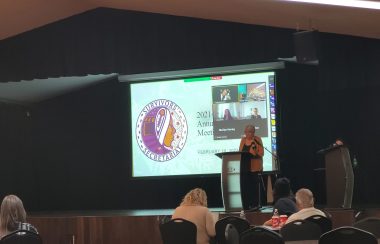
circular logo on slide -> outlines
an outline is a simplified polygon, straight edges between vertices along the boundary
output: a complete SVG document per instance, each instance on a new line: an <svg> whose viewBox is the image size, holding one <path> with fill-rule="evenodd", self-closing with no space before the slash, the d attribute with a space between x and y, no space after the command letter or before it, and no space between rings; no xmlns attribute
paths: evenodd
<svg viewBox="0 0 380 244"><path fill-rule="evenodd" d="M147 158L152 159L152 160L162 162L171 160L179 154L183 148L185 144L188 131L187 130L187 122L184 113L178 105L172 101L164 99L160 99L151 102L144 107L138 116L136 128L136 138L140 148Z"/></svg>

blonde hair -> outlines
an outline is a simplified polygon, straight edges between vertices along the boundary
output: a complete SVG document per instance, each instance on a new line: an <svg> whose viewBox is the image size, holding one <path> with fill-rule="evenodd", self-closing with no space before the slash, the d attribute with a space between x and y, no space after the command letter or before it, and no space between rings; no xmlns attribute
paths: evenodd
<svg viewBox="0 0 380 244"><path fill-rule="evenodd" d="M26 222L26 212L24 208L23 204L20 198L19 198L15 195L9 195L5 196L1 204L0 213L0 233L5 234L8 232L16 230L18 227L18 223L21 222Z"/></svg>
<svg viewBox="0 0 380 244"><path fill-rule="evenodd" d="M305 188L301 188L301 189L297 191L296 196L296 200L298 205L302 208L306 208L313 207L314 205L314 199L313 194L309 189Z"/></svg>
<svg viewBox="0 0 380 244"><path fill-rule="evenodd" d="M202 206L207 207L207 197L206 193L203 189L199 188L195 188L186 194L181 203L181 206L186 205L198 205Z"/></svg>

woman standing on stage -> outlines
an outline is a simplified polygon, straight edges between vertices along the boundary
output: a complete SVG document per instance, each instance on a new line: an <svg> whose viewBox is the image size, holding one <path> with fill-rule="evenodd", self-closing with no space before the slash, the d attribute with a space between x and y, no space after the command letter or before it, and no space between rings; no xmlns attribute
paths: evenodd
<svg viewBox="0 0 380 244"><path fill-rule="evenodd" d="M239 150L242 151L248 152L251 154L251 158L248 172L242 176L242 188L243 208L248 210L252 208L260 206L259 197L260 192L259 185L259 178L258 173L263 172L263 161L264 149L263 144L261 138L255 135L255 125L246 125L244 132L245 136L241 140Z"/></svg>

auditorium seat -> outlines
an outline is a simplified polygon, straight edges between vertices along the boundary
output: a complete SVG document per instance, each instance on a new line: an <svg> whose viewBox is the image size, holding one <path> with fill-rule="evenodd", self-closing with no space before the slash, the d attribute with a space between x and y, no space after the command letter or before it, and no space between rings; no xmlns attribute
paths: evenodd
<svg viewBox="0 0 380 244"><path fill-rule="evenodd" d="M160 231L163 244L196 244L197 233L197 229L195 224L187 220L179 218L178 218L171 220L163 224L160 224Z"/></svg>
<svg viewBox="0 0 380 244"><path fill-rule="evenodd" d="M319 240L319 244L376 244L378 243L376 237L372 234L366 231L353 227L347 227L341 227L328 232L327 232L321 236Z"/></svg>
<svg viewBox="0 0 380 244"><path fill-rule="evenodd" d="M216 240L218 244L226 244L225 232L228 224L232 224L239 234L249 229L250 225L248 221L244 219L234 216L227 216L217 221L215 225L216 236Z"/></svg>
<svg viewBox="0 0 380 244"><path fill-rule="evenodd" d="M314 215L304 219L307 221L309 221L315 223L319 226L321 230L321 234L326 233L328 231L332 230L332 223L331 219L325 217L320 215Z"/></svg>
<svg viewBox="0 0 380 244"><path fill-rule="evenodd" d="M240 235L236 228L231 224L227 224L225 231L225 236L226 244L239 244Z"/></svg>
<svg viewBox="0 0 380 244"><path fill-rule="evenodd" d="M240 238L240 244L264 243L267 244L284 244L284 241L280 234L268 229L269 228L261 227L257 226L250 229L241 233Z"/></svg>
<svg viewBox="0 0 380 244"><path fill-rule="evenodd" d="M0 243L1 244L42 244L42 240L39 234L36 234L35 232L24 230L18 230L16 231L11 233L1 238Z"/></svg>
<svg viewBox="0 0 380 244"><path fill-rule="evenodd" d="M379 239L380 239L380 218L374 217L368 217L356 222L355 222L353 226L362 230L368 231L369 232L373 234Z"/></svg>
<svg viewBox="0 0 380 244"><path fill-rule="evenodd" d="M289 241L310 240L318 240L321 235L321 229L318 225L318 224L308 221L304 220L295 220L285 225L281 228L280 233L285 241Z"/></svg>

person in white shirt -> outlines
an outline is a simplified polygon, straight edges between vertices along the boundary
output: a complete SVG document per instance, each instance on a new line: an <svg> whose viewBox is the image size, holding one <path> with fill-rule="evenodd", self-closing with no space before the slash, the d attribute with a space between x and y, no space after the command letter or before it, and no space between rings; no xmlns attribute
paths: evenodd
<svg viewBox="0 0 380 244"><path fill-rule="evenodd" d="M314 208L314 199L313 194L310 190L305 188L301 188L301 189L297 191L295 196L296 200L296 204L299 211L289 216L289 217L286 222L286 224L296 220L303 220L314 215L320 215L326 217L325 213L318 209Z"/></svg>

